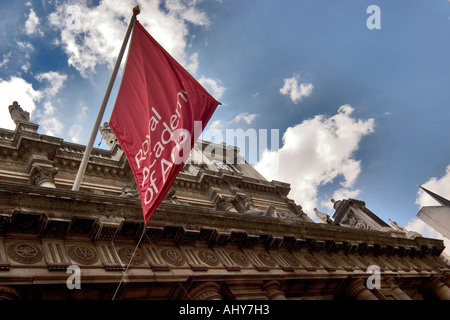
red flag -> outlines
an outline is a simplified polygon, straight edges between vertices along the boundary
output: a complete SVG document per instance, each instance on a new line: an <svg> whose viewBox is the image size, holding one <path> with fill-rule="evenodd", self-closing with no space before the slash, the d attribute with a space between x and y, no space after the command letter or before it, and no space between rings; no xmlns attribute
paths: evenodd
<svg viewBox="0 0 450 320"><path fill-rule="evenodd" d="M134 175L141 199L144 218L146 224L169 190L194 145L219 103L173 58L150 35L138 21L136 21L125 69L113 112L109 124L124 151Z"/></svg>

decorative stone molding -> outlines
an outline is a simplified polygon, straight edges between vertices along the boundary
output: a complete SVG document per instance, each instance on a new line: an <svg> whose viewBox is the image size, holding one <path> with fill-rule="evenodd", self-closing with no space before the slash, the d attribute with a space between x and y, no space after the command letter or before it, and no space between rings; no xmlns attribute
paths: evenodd
<svg viewBox="0 0 450 320"><path fill-rule="evenodd" d="M353 280L347 288L346 291L347 296L352 299L357 300L380 300L363 284L365 284L364 279L358 278L360 279Z"/></svg>
<svg viewBox="0 0 450 320"><path fill-rule="evenodd" d="M85 245L75 245L71 246L67 249L69 257L74 261L80 264L88 265L92 265L96 263L98 260L98 256L95 249L93 247Z"/></svg>
<svg viewBox="0 0 450 320"><path fill-rule="evenodd" d="M43 256L41 251L39 247L30 243L26 243L21 242L9 244L7 251L10 258L15 261L22 264L35 264L41 261Z"/></svg>
<svg viewBox="0 0 450 320"><path fill-rule="evenodd" d="M160 251L161 256L164 260L165 261L171 265L176 266L181 266L185 265L185 260L183 256L179 250L177 249L164 249Z"/></svg>
<svg viewBox="0 0 450 320"><path fill-rule="evenodd" d="M436 276L438 277L432 277L425 285L425 291L432 294L433 295L440 300L450 300L450 288L443 282L443 278L440 276Z"/></svg>
<svg viewBox="0 0 450 320"><path fill-rule="evenodd" d="M268 299L271 300L286 300L286 297L284 292L280 290L281 286L280 282L273 280L265 283L262 287L263 290L266 291Z"/></svg>
<svg viewBox="0 0 450 320"><path fill-rule="evenodd" d="M395 298L399 300L412 300L399 286L393 278L390 278L386 280L386 284L390 287Z"/></svg>
<svg viewBox="0 0 450 320"><path fill-rule="evenodd" d="M218 283L210 281L209 282L201 283L195 286L190 290L187 298L193 300L223 300L223 298L220 294L220 291L221 287Z"/></svg>
<svg viewBox="0 0 450 320"><path fill-rule="evenodd" d="M144 264L145 260L143 252L138 248L137 249L132 247L123 247L118 250L118 254L120 258L125 264L129 264L133 266L140 266ZM133 258L131 262L130 261L133 256Z"/></svg>
<svg viewBox="0 0 450 320"><path fill-rule="evenodd" d="M33 164L31 168L30 175L30 182L32 185L45 187L56 188L54 181L55 176L58 172L58 169L54 167L50 167Z"/></svg>
<svg viewBox="0 0 450 320"><path fill-rule="evenodd" d="M214 267L219 265L220 263L220 262L214 252L210 250L199 250L197 254L200 260L209 266L213 266Z"/></svg>
<svg viewBox="0 0 450 320"><path fill-rule="evenodd" d="M22 300L22 298L19 292L16 290L10 287L6 286L0 286L0 300Z"/></svg>

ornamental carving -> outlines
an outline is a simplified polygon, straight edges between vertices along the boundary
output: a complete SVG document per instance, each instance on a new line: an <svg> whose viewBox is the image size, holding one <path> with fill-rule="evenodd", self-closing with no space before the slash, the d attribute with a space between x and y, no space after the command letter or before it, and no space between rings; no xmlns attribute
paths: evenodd
<svg viewBox="0 0 450 320"><path fill-rule="evenodd" d="M141 250L139 249L132 248L121 248L118 250L118 254L121 260L125 263L137 266L142 265L144 262L144 256ZM130 261L133 256L133 258L130 264ZM134 252L134 257L133 255Z"/></svg>
<svg viewBox="0 0 450 320"><path fill-rule="evenodd" d="M275 267L276 265L275 261L272 258L269 254L265 253L261 253L257 254L257 256L261 261L261 262L270 267Z"/></svg>
<svg viewBox="0 0 450 320"><path fill-rule="evenodd" d="M334 258L331 256L327 254L325 254L322 256L327 263L331 266L333 266L333 267L337 265L337 264Z"/></svg>
<svg viewBox="0 0 450 320"><path fill-rule="evenodd" d="M295 257L290 254L286 253L282 253L284 254L281 254L282 258L284 259L286 263L293 267L297 267L299 266L299 262Z"/></svg>
<svg viewBox="0 0 450 320"><path fill-rule="evenodd" d="M165 249L161 251L161 255L164 260L168 263L175 266L180 266L184 265L185 261L183 257L179 251L170 249Z"/></svg>
<svg viewBox="0 0 450 320"><path fill-rule="evenodd" d="M357 268L357 266L355 262L347 256L344 256L340 257L346 265L347 264L349 267L353 268Z"/></svg>
<svg viewBox="0 0 450 320"><path fill-rule="evenodd" d="M321 264L318 259L313 256L314 255L309 254L305 254L304 257L307 261L309 263L313 266L316 267L321 267Z"/></svg>
<svg viewBox="0 0 450 320"><path fill-rule="evenodd" d="M36 246L26 243L15 243L9 245L8 250L8 254L10 258L17 262L25 264L34 264L38 262L42 259L42 253L40 249Z"/></svg>
<svg viewBox="0 0 450 320"><path fill-rule="evenodd" d="M33 185L39 186L41 184L45 182L49 182L54 183L54 178L57 173L58 173L58 169L53 167L49 167L41 166L33 164L30 174L30 183Z"/></svg>
<svg viewBox="0 0 450 320"><path fill-rule="evenodd" d="M234 262L238 265L244 267L248 266L249 262L242 252L235 251L233 253L232 251L229 255L233 262Z"/></svg>
<svg viewBox="0 0 450 320"><path fill-rule="evenodd" d="M198 256L201 261L210 266L215 266L219 265L219 261L213 252L212 252L208 250L202 250L198 252Z"/></svg>
<svg viewBox="0 0 450 320"><path fill-rule="evenodd" d="M341 225L345 225L350 227L362 229L369 230L371 229L369 225L361 219L355 215L351 210L346 216L344 220L341 223Z"/></svg>
<svg viewBox="0 0 450 320"><path fill-rule="evenodd" d="M94 249L84 246L73 246L68 249L68 251L69 257L76 262L82 264L91 265L96 263L98 259L97 255Z"/></svg>

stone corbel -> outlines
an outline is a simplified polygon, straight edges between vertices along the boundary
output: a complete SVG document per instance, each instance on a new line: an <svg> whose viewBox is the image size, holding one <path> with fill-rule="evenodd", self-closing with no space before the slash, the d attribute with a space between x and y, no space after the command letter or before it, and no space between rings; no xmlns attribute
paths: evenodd
<svg viewBox="0 0 450 320"><path fill-rule="evenodd" d="M92 239L95 241L113 241L117 235L125 219L118 217L101 217L97 219L95 226L92 231Z"/></svg>

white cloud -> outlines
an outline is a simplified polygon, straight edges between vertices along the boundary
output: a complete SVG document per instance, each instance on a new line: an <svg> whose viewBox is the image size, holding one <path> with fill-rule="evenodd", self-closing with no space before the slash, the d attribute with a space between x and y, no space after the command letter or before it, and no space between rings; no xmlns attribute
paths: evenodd
<svg viewBox="0 0 450 320"><path fill-rule="evenodd" d="M63 125L59 119L58 119L56 114L56 110L51 101L46 101L43 105L43 110L37 110L36 115L37 121L42 129L44 134L54 136L58 136L62 133L63 129Z"/></svg>
<svg viewBox="0 0 450 320"><path fill-rule="evenodd" d="M313 86L311 83L304 83L298 84L299 77L295 74L293 77L284 79L284 86L280 89L280 93L284 95L288 95L294 104L298 103L305 97L307 97L312 94Z"/></svg>
<svg viewBox="0 0 450 320"><path fill-rule="evenodd" d="M224 122L220 120L216 120L212 122L209 126L209 130L218 130L220 131L224 129L225 127L224 123L222 123Z"/></svg>
<svg viewBox="0 0 450 320"><path fill-rule="evenodd" d="M122 43L125 32L132 14L131 10L136 4L134 0L110 1L102 1L96 6L92 6L90 1L84 0L59 5L57 11L49 15L49 23L61 32L59 42L63 47L68 57L68 63L80 72L83 77L88 77L93 74L97 65L105 63L113 65L117 59L117 55ZM160 1L148 0L142 0L139 5L142 13L137 17L141 23L168 52L184 66L188 65L196 71L197 59L196 53L187 59L185 52L189 32L188 28L189 24L206 27L211 23L204 12L197 8L198 1L177 0L167 1L162 5Z"/></svg>
<svg viewBox="0 0 450 320"><path fill-rule="evenodd" d="M57 113L52 101L63 86L68 76L55 72L40 73L35 77L38 81L47 83L39 90L35 90L32 85L22 78L16 77L12 77L8 80L0 79L0 127L15 130L15 125L9 113L8 106L17 101L22 108L30 113L31 120L39 123L43 129L44 134L53 135L61 134L63 128L62 124L57 118Z"/></svg>
<svg viewBox="0 0 450 320"><path fill-rule="evenodd" d="M251 114L247 112L243 113L241 113L231 120L232 121L225 122L221 120L216 120L211 123L208 127L208 130L211 130L219 132L224 130L225 128L226 130L226 126L243 121L244 122L248 125L250 125L258 115L259 114Z"/></svg>
<svg viewBox="0 0 450 320"><path fill-rule="evenodd" d="M37 28L40 22L39 18L36 14L34 10L31 8L26 21L25 24L25 30L26 34L30 35L36 32L40 32L39 31Z"/></svg>
<svg viewBox="0 0 450 320"><path fill-rule="evenodd" d="M69 130L69 134L71 142L75 143L79 143L80 141L80 134L82 131L82 129L80 125L72 125Z"/></svg>
<svg viewBox="0 0 450 320"><path fill-rule="evenodd" d="M48 99L49 98L55 96L62 88L64 85L64 83L67 79L67 75L58 72L51 71L49 72L39 74L35 77L38 81L43 82L44 80L48 82L49 84L47 88L45 89L45 93Z"/></svg>
<svg viewBox="0 0 450 320"><path fill-rule="evenodd" d="M202 76L198 81L215 99L219 100L222 96L225 90L225 88L221 86L220 81L209 78L204 77Z"/></svg>
<svg viewBox="0 0 450 320"><path fill-rule="evenodd" d="M8 63L10 58L12 54L12 52L11 50L8 54L4 54L3 56L3 60L1 61L0 62L0 67L2 67Z"/></svg>
<svg viewBox="0 0 450 320"><path fill-rule="evenodd" d="M317 193L319 187L332 182L339 177L343 178L340 189L335 192L336 196L358 195L359 190L353 190L353 186L360 172L360 162L353 158L355 151L359 148L359 144L363 136L374 133L374 119L364 120L352 118L353 107L346 105L340 107L337 114L331 117L323 115L318 115L286 130L283 137L283 145L279 150L271 151L265 150L260 160L254 167L269 180L283 181L291 184L291 197L304 208L305 212L314 218L313 208L317 206Z"/></svg>
<svg viewBox="0 0 450 320"><path fill-rule="evenodd" d="M189 63L186 67L186 71L187 70L193 75L195 75L197 71L199 65L199 61L198 58L199 54L198 53L193 53L189 59Z"/></svg>
<svg viewBox="0 0 450 320"><path fill-rule="evenodd" d="M243 121L247 123L249 125L253 122L258 115L259 114L251 114L247 112L245 113L241 113L236 116L231 122L238 122Z"/></svg>
<svg viewBox="0 0 450 320"><path fill-rule="evenodd" d="M433 177L423 184L421 185L425 188L445 198L450 200L450 165L448 165L445 172L443 176L439 178ZM416 199L416 204L421 207L426 206L436 206L440 205L439 203L421 189L419 189Z"/></svg>
<svg viewBox="0 0 450 320"><path fill-rule="evenodd" d="M335 190L330 200L323 201L321 202L321 206L327 208L331 211L334 209L333 204L331 201L331 199L340 200L344 199L348 199L352 198L353 199L357 198L360 193L360 189L352 189L341 188L336 190Z"/></svg>
<svg viewBox="0 0 450 320"><path fill-rule="evenodd" d="M15 129L15 125L10 116L8 108L14 101L17 101L25 111L27 111L31 114L35 111L37 102L40 101L43 96L42 92L34 89L32 85L23 79L18 77L12 77L8 80L0 79L0 127L13 130Z"/></svg>

